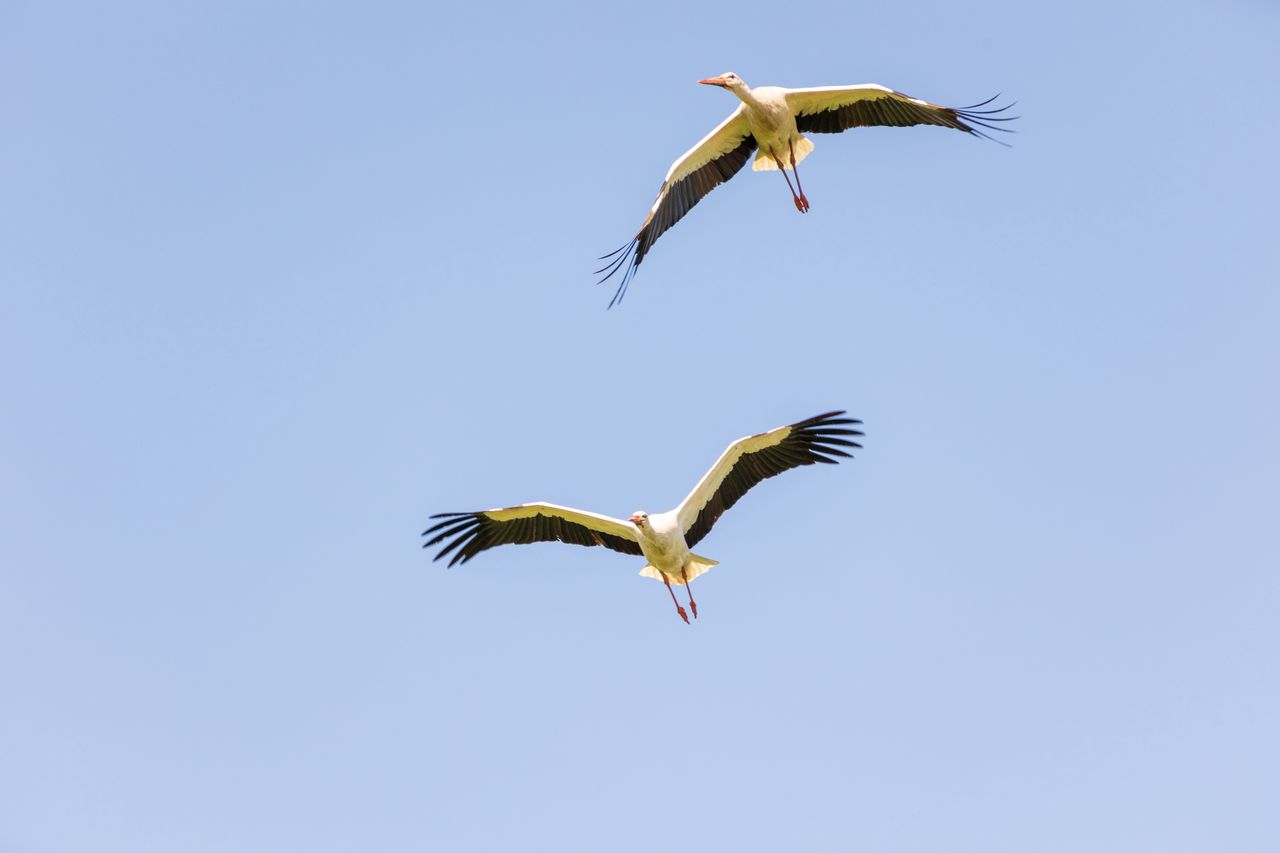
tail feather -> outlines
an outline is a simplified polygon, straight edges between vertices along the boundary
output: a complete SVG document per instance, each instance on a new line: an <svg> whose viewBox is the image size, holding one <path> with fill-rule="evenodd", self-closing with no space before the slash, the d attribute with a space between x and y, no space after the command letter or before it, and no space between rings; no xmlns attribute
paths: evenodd
<svg viewBox="0 0 1280 853"><path fill-rule="evenodd" d="M752 167L753 171L777 171L777 166L768 152L762 149L757 151ZM814 143L807 138L802 136L794 144L795 163L801 162L814 149ZM790 151L777 151L779 159L787 166L792 166L789 161Z"/></svg>
<svg viewBox="0 0 1280 853"><path fill-rule="evenodd" d="M698 555L692 555L687 565L688 576L690 580L698 577L706 572L712 567L718 565L718 562ZM663 581L663 574L650 564L646 564L639 572L641 576ZM677 577L669 577L670 582L677 585L684 585L684 579Z"/></svg>

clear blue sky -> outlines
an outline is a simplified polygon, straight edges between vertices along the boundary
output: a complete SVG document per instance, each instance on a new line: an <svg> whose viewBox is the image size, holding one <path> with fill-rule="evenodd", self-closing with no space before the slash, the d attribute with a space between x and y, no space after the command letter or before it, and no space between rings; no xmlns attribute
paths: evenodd
<svg viewBox="0 0 1280 853"><path fill-rule="evenodd" d="M0 846L7 853L494 850L1267 851L1277 850L1280 449L1277 222L1280 12L1267 2L792 4L528 4L518 11L475 4L19 3L0 11ZM837 407L866 420L866 451L842 467L796 471L750 493L698 548L722 564L696 584L703 618L687 628L633 557L554 545L500 549L449 572L418 549L428 514L544 499L619 515L674 506L730 439ZM933 128L823 135L801 170L813 212L798 216L780 176L743 172L658 242L620 310L592 282L593 259L631 236L671 160L729 113L734 99L694 81L731 68L756 86L879 82L943 104L968 104L1002 91L1023 116L1011 150Z"/></svg>

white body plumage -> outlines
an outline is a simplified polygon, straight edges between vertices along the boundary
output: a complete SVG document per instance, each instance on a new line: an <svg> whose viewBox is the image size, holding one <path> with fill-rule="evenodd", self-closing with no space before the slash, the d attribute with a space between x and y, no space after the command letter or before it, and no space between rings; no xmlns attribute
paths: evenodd
<svg viewBox="0 0 1280 853"><path fill-rule="evenodd" d="M766 86L750 89L743 87L726 87L743 101L746 119L752 135L759 146L752 167L753 171L777 170L775 154L788 166L793 166L804 159L814 149L814 144L799 132L793 110L786 98L788 90L782 87Z"/></svg>
<svg viewBox="0 0 1280 853"><path fill-rule="evenodd" d="M642 576L662 580L664 575L670 583L682 584L704 573L718 562L691 553L687 545L677 510L651 515L641 512L634 513L630 521L637 529L639 545L648 563L640 572Z"/></svg>

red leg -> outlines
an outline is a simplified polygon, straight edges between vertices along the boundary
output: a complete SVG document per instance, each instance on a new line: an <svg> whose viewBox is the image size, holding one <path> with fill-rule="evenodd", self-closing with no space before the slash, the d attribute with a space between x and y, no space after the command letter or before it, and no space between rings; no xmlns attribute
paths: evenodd
<svg viewBox="0 0 1280 853"><path fill-rule="evenodd" d="M807 212L809 209L809 203L803 191L798 174L794 152L794 143L789 139L789 148L791 159L791 167L796 179L796 186L798 191L799 201L803 206L802 212Z"/></svg>
<svg viewBox="0 0 1280 853"><path fill-rule="evenodd" d="M796 193L791 184L790 177L787 175L786 168L782 162L777 156L771 148L769 154L786 180L788 187L792 194L794 203L799 211L804 214L807 208Z"/></svg>
<svg viewBox="0 0 1280 853"><path fill-rule="evenodd" d="M686 612L682 606L678 603L671 585L665 574L659 571L676 607L679 615L688 625L690 621Z"/></svg>
<svg viewBox="0 0 1280 853"><path fill-rule="evenodd" d="M694 618L696 619L698 614L696 603L692 596L690 581L688 574L688 567L686 566L682 568L682 578L684 581L689 598L690 606Z"/></svg>

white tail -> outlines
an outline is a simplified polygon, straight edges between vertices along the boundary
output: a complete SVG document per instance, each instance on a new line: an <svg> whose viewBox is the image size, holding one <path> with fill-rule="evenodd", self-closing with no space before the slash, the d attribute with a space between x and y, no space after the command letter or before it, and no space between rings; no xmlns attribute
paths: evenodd
<svg viewBox="0 0 1280 853"><path fill-rule="evenodd" d="M719 562L694 554L686 565L690 580L699 577ZM647 577L662 581L664 576L652 565L648 564L643 567L639 573L642 577ZM679 585L684 585L684 579L677 577L669 577L670 582Z"/></svg>
<svg viewBox="0 0 1280 853"><path fill-rule="evenodd" d="M777 170L777 166L768 152L763 150L758 150L752 167L754 171L764 171ZM797 163L803 160L814 148L814 143L805 137L800 137L794 144L795 162ZM789 156L790 151L777 151L779 159L790 168Z"/></svg>

